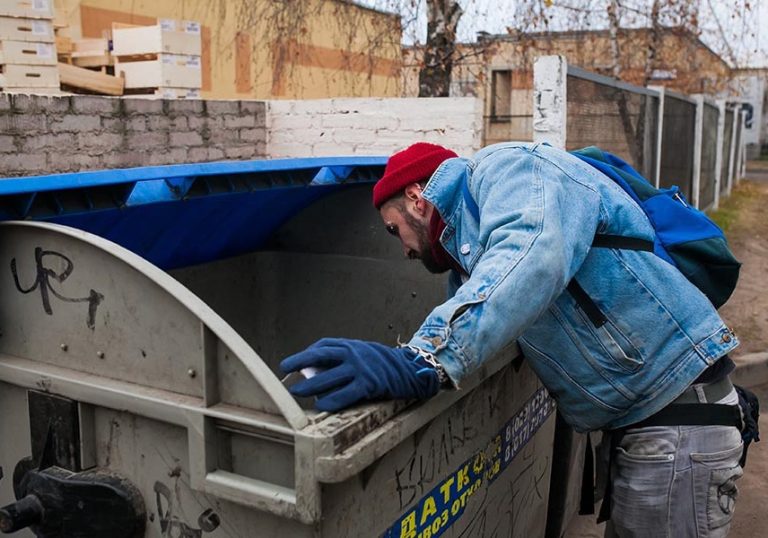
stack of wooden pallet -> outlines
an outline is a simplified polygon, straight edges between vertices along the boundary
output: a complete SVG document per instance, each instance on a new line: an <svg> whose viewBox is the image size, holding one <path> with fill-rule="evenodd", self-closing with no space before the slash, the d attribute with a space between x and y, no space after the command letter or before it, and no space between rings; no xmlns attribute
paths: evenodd
<svg viewBox="0 0 768 538"><path fill-rule="evenodd" d="M53 23L54 12L53 7L53 0L0 0L0 89L9 92L42 93L59 93L60 88Z"/></svg>
<svg viewBox="0 0 768 538"><path fill-rule="evenodd" d="M199 98L202 83L201 60L201 39L199 23L190 21L161 20L157 26L131 26L114 24L112 29L113 47L112 53L115 60L115 75L124 77L126 94L148 95L164 98Z"/></svg>
<svg viewBox="0 0 768 538"><path fill-rule="evenodd" d="M109 49L109 39L92 38L90 39L81 39L73 41L73 49L70 56L72 64L81 67L98 69L103 73L111 73L114 64L112 55Z"/></svg>

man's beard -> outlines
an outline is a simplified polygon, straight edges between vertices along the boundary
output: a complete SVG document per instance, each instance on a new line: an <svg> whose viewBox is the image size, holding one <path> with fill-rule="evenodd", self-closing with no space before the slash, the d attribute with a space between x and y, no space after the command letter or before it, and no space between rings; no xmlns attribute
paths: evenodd
<svg viewBox="0 0 768 538"><path fill-rule="evenodd" d="M417 237L418 245L418 254L408 256L412 259L419 259L424 267L432 274L440 274L445 272L451 268L439 264L433 254L432 245L430 240L429 225L413 217L408 211L402 212L407 223L414 231Z"/></svg>

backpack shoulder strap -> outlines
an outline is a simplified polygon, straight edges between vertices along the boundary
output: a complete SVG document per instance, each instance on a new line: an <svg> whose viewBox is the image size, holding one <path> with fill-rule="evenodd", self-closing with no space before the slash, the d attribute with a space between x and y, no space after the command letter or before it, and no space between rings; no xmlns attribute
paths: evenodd
<svg viewBox="0 0 768 538"><path fill-rule="evenodd" d="M654 252L654 242L649 240L629 236L625 236L606 234L596 234L591 245L594 247L621 249Z"/></svg>

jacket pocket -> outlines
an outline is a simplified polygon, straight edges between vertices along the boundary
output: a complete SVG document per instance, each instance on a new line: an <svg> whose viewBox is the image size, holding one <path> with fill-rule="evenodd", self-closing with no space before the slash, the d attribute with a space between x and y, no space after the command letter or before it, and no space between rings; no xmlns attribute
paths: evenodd
<svg viewBox="0 0 768 538"><path fill-rule="evenodd" d="M628 337L624 335L621 331L610 319L606 318L604 323L600 327L596 327L583 310L578 305L574 304L574 307L583 323L587 326L597 342L617 366L628 373L633 373L640 369L644 364L644 360L641 354Z"/></svg>

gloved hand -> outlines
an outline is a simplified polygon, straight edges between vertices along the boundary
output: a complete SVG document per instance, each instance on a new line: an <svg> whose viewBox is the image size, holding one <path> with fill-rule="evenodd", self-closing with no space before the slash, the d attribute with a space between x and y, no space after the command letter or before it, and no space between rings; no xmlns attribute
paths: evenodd
<svg viewBox="0 0 768 538"><path fill-rule="evenodd" d="M426 399L437 393L440 387L436 370L413 350L406 348L393 348L377 343L347 339L325 338L315 343L304 350L283 360L279 366L286 374L308 367L317 367L325 370L309 379L297 383L289 388L292 394L302 397L319 396L315 405L318 410L332 412L339 411L362 401L382 399Z"/></svg>

